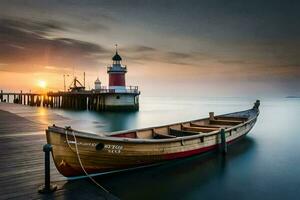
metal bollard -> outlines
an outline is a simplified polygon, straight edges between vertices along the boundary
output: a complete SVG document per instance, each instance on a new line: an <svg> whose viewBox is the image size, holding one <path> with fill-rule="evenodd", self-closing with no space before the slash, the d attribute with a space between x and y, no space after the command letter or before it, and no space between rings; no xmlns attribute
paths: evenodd
<svg viewBox="0 0 300 200"><path fill-rule="evenodd" d="M52 150L52 146L50 144L46 144L43 146L43 150L45 153L45 185L41 186L38 191L40 192L38 193L49 193L54 192L57 188L57 186L55 185L51 185L50 182L50 153Z"/></svg>
<svg viewBox="0 0 300 200"><path fill-rule="evenodd" d="M220 133L221 137L221 150L224 156L227 152L227 146L226 139L225 130L223 129L222 128Z"/></svg>

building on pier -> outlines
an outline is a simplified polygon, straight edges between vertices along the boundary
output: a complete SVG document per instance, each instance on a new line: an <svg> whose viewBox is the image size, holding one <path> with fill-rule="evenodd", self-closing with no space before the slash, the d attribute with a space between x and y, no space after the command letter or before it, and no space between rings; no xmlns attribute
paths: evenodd
<svg viewBox="0 0 300 200"><path fill-rule="evenodd" d="M74 92L85 91L85 86L81 84L81 83L77 78L76 76L75 76L69 88L69 91Z"/></svg>
<svg viewBox="0 0 300 200"><path fill-rule="evenodd" d="M95 91L100 91L101 89L101 81L100 81L98 76L95 82L94 81L95 87Z"/></svg>

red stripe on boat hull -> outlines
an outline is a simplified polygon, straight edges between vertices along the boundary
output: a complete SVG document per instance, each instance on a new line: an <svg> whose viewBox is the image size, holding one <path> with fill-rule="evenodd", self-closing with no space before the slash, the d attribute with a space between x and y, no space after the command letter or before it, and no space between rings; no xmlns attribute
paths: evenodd
<svg viewBox="0 0 300 200"><path fill-rule="evenodd" d="M163 156L165 158L163 159L171 160L169 159L174 159L186 157L193 155L198 154L209 151L209 150L216 149L218 145L214 145L206 147L205 147L198 149L197 149L183 152L167 154Z"/></svg>
<svg viewBox="0 0 300 200"><path fill-rule="evenodd" d="M210 150L214 150L218 148L219 144L218 144L210 146L201 148L183 152L174 153L163 155L163 158L167 160L175 159L180 158L182 158L198 154L210 151ZM231 144L237 140L240 139L248 133L246 133L232 140L227 142L227 144Z"/></svg>

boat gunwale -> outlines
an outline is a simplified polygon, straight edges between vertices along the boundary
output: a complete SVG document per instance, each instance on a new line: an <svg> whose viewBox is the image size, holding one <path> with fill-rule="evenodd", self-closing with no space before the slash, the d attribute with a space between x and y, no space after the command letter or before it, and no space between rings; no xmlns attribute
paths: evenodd
<svg viewBox="0 0 300 200"><path fill-rule="evenodd" d="M211 136L220 134L220 130L216 130L204 135L203 133L199 133L195 135L185 136L173 138L159 139L150 139L132 138L112 137L115 135L127 133L132 132L147 130L169 126L192 122L209 119L210 118L201 118L203 119L189 120L191 121L179 122L170 124L159 126L145 128L120 131L112 132L111 134L102 136L96 134L85 132L74 130L70 128L69 129L53 125L54 126L49 126L47 130L45 131L51 132L51 131L56 133L63 134L67 134L71 136L70 131L74 131L75 136L80 137L87 139L92 139L108 141L114 142L135 143L161 143L174 142L188 140L192 140L192 139L209 137ZM257 119L258 114L259 116L259 111L258 109L250 108L252 109L225 114L219 115L215 117L218 117L251 111L256 112L254 116L253 117L246 121L231 127L224 129L226 133L243 126Z"/></svg>

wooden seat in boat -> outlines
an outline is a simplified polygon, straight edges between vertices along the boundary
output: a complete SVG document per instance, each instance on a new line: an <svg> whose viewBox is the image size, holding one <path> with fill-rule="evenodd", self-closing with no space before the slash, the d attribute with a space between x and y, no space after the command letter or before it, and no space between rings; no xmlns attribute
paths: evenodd
<svg viewBox="0 0 300 200"><path fill-rule="evenodd" d="M212 119L214 120L209 120L209 123L213 125L229 125L231 126L236 125L242 123L243 123L243 121L231 120L220 120Z"/></svg>
<svg viewBox="0 0 300 200"><path fill-rule="evenodd" d="M198 132L202 133L200 132L205 133L215 131L220 129L221 128L211 127L197 127L193 126L195 127L189 126L184 126L183 124L182 128L183 130L188 131Z"/></svg>
<svg viewBox="0 0 300 200"><path fill-rule="evenodd" d="M153 138L156 139L161 139L172 138L176 138L176 136L167 134L159 133L154 131L153 134Z"/></svg>
<svg viewBox="0 0 300 200"><path fill-rule="evenodd" d="M222 128L223 126L214 125L210 125L206 124L205 125L199 124L192 122L191 121L190 126L195 127L211 128Z"/></svg>
<svg viewBox="0 0 300 200"><path fill-rule="evenodd" d="M188 131L182 130L171 128L169 128L170 135L176 136L177 137L181 137L193 135L197 135L199 134L198 132Z"/></svg>
<svg viewBox="0 0 300 200"><path fill-rule="evenodd" d="M215 116L215 118L214 116L215 120L227 120L240 121L244 122L248 120L248 118L242 117L236 117L222 116Z"/></svg>

